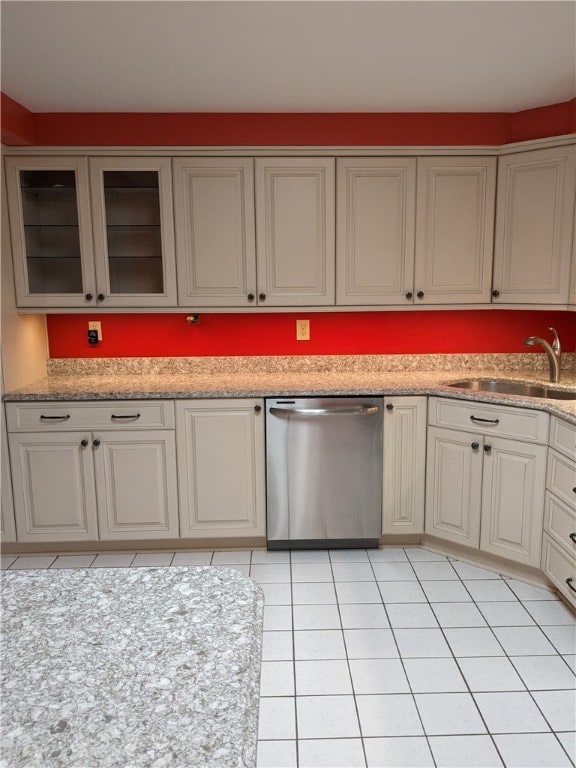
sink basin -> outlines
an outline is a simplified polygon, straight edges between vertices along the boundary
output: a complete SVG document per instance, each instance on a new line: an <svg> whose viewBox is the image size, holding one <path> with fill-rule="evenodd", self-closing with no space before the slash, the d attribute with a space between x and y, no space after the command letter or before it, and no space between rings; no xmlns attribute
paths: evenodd
<svg viewBox="0 0 576 768"><path fill-rule="evenodd" d="M533 384L510 380L486 379L467 379L447 384L451 387L464 389L481 392L492 392L496 393L517 395L530 397L557 399L576 400L576 392L542 384Z"/></svg>

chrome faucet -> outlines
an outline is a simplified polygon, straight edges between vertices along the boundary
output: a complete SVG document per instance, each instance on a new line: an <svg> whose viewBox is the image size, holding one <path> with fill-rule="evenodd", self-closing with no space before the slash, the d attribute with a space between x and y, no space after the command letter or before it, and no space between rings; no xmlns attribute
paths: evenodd
<svg viewBox="0 0 576 768"><path fill-rule="evenodd" d="M546 340L536 336L532 336L525 339L523 343L528 346L539 345L543 347L547 355L549 364L550 374L550 382L558 383L560 379L561 359L561 348L559 338L556 331L552 326L547 329L553 332L554 338L552 345Z"/></svg>

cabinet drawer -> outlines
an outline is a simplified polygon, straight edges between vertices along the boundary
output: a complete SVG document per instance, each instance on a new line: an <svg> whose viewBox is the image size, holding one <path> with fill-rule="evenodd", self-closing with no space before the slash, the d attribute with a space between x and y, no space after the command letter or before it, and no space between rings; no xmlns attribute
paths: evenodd
<svg viewBox="0 0 576 768"><path fill-rule="evenodd" d="M576 464L554 450L549 449L548 454L547 481L547 488L573 508L576 504Z"/></svg>
<svg viewBox="0 0 576 768"><path fill-rule="evenodd" d="M174 428L174 403L170 401L120 401L85 402L60 402L52 401L46 402L6 403L6 413L9 432L29 432L87 429L133 429Z"/></svg>
<svg viewBox="0 0 576 768"><path fill-rule="evenodd" d="M478 433L511 438L531 442L546 443L548 435L548 414L542 412L491 404L432 397L429 404L429 424L454 429L473 430Z"/></svg>
<svg viewBox="0 0 576 768"><path fill-rule="evenodd" d="M546 506L544 527L549 536L554 539L569 551L573 551L576 555L576 540L569 538L572 535L576 536L576 511L572 509L558 499L548 491L546 495Z"/></svg>
<svg viewBox="0 0 576 768"><path fill-rule="evenodd" d="M576 461L576 426L556 417L552 417L550 428L550 446L572 459Z"/></svg>
<svg viewBox="0 0 576 768"><path fill-rule="evenodd" d="M544 534L543 544L542 567L545 573L552 582L568 599L572 605L576 607L576 592L569 585L568 580L571 579L570 585L576 589L576 558L547 536L547 534Z"/></svg>

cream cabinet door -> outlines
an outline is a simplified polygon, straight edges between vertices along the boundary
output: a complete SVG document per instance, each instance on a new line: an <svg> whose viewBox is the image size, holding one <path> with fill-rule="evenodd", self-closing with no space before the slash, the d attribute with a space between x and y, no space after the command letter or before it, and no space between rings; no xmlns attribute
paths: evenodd
<svg viewBox="0 0 576 768"><path fill-rule="evenodd" d="M178 537L177 481L176 470L175 438L173 430L152 430L148 431L117 431L93 433L92 446L95 468L100 536L102 540L121 539L157 539Z"/></svg>
<svg viewBox="0 0 576 768"><path fill-rule="evenodd" d="M1 412L1 438L0 461L0 469L1 473L0 480L1 507L0 508L0 540L4 542L16 542L16 536L13 497L6 424L4 408L0 406Z"/></svg>
<svg viewBox="0 0 576 768"><path fill-rule="evenodd" d="M571 264L571 275L570 288L568 302L572 305L576 305L576 207L573 216L573 232L572 241Z"/></svg>
<svg viewBox="0 0 576 768"><path fill-rule="evenodd" d="M576 147L569 146L508 155L499 158L493 288L493 299L498 303L515 303L566 304L568 300L573 225L576 155Z"/></svg>
<svg viewBox="0 0 576 768"><path fill-rule="evenodd" d="M416 184L416 160L408 158L391 159L356 158L337 160L337 270L336 279L337 303L343 305L412 304L414 257L414 243Z"/></svg>
<svg viewBox="0 0 576 768"><path fill-rule="evenodd" d="M424 525L426 422L427 398L419 396L385 397L384 432L383 508L382 534L402 534L423 533Z"/></svg>
<svg viewBox="0 0 576 768"><path fill-rule="evenodd" d="M180 533L182 537L232 537L265 535L265 480L264 413L261 400L252 399L237 400L181 401L176 403L177 426L178 476L180 505Z"/></svg>
<svg viewBox="0 0 576 768"><path fill-rule="evenodd" d="M480 546L481 550L539 568L543 524L547 446L532 445L518 441L496 439L485 437L482 497L482 512Z"/></svg>
<svg viewBox="0 0 576 768"><path fill-rule="evenodd" d="M258 304L262 306L311 306L335 304L335 268L334 229L335 211L334 158L257 158L255 162L256 180L256 211Z"/></svg>
<svg viewBox="0 0 576 768"><path fill-rule="evenodd" d="M429 427L427 447L426 512L425 533L478 549L480 537L481 497L482 483L482 436L460 431Z"/></svg>
<svg viewBox="0 0 576 768"><path fill-rule="evenodd" d="M65 433L43 433L9 434L9 441L17 534L18 542L38 542L94 540L98 539L94 470L90 433L69 432Z"/></svg>
<svg viewBox="0 0 576 768"><path fill-rule="evenodd" d="M418 157L415 273L414 284L415 303L430 304L465 304L490 303L496 182L496 158L490 157Z"/></svg>
<svg viewBox="0 0 576 768"><path fill-rule="evenodd" d="M248 306L256 303L256 267L253 159L236 158L174 158L173 164L176 242L178 274L178 300L180 306L202 307L215 306Z"/></svg>

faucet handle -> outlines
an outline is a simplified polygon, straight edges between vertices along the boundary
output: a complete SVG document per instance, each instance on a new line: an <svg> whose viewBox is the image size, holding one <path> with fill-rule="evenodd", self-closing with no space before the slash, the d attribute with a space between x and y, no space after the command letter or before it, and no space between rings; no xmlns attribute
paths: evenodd
<svg viewBox="0 0 576 768"><path fill-rule="evenodd" d="M552 332L554 336L554 340L552 346L553 351L558 354L561 352L561 347L560 342L557 331L552 327L548 327L548 329Z"/></svg>

